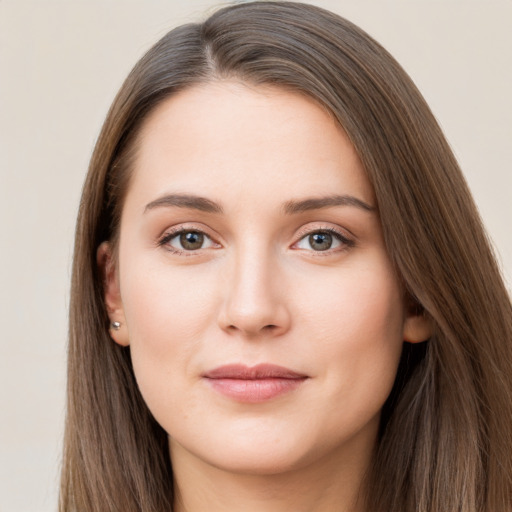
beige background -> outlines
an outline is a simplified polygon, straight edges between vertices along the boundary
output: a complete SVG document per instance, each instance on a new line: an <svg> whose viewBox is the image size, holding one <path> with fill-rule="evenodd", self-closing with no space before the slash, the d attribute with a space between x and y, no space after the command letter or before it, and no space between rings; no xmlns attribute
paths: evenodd
<svg viewBox="0 0 512 512"><path fill-rule="evenodd" d="M43 512L55 510L64 407L66 319L74 221L87 162L107 108L129 69L147 48L173 26L200 18L218 1L69 0L53 1L0 0L0 317L2 328L0 363L0 512ZM311 2L332 9L359 24L388 48L413 77L438 118L459 159L500 257L509 284L512 280L512 175L511 171L512 153L512 1L474 0L388 0L326 1Z"/></svg>

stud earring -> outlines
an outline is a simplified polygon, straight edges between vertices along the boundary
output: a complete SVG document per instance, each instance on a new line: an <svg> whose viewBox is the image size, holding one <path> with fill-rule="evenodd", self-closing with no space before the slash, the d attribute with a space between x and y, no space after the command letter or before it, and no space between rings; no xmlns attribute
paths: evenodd
<svg viewBox="0 0 512 512"><path fill-rule="evenodd" d="M113 321L111 324L111 328L114 330L118 331L120 329L121 325L121 323L116 321Z"/></svg>

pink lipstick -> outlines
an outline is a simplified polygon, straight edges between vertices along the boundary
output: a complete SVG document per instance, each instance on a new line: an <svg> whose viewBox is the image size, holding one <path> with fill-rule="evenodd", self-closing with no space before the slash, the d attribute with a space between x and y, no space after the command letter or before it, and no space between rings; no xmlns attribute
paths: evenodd
<svg viewBox="0 0 512 512"><path fill-rule="evenodd" d="M262 364L251 367L239 364L222 366L207 372L203 376L214 390L228 397L240 402L251 403L261 403L292 391L299 387L308 377L284 367L270 364Z"/></svg>

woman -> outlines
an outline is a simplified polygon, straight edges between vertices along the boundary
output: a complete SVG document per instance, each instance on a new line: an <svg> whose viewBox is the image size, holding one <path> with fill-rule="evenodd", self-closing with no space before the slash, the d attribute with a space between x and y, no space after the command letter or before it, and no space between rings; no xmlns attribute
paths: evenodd
<svg viewBox="0 0 512 512"><path fill-rule="evenodd" d="M91 161L78 219L72 288L67 421L60 510L185 511L205 510L506 511L512 505L512 312L508 296L465 182L445 139L419 92L391 56L359 28L322 9L297 3L255 2L221 9L202 24L182 26L170 32L142 58L123 85L107 117Z"/></svg>

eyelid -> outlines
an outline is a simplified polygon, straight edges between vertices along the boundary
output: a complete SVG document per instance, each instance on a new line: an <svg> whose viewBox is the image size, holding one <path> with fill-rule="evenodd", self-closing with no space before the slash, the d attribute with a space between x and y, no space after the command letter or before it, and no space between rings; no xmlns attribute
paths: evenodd
<svg viewBox="0 0 512 512"><path fill-rule="evenodd" d="M328 249L324 251L319 251L303 249L298 249L313 253L316 256L324 256L343 251L355 246L356 242L352 236L348 234L346 230L329 225L318 225L313 227L309 224L308 226L301 228L297 234L297 241L292 246L292 248L307 237L315 233L320 233L322 232L332 234L340 243L342 246L334 249Z"/></svg>
<svg viewBox="0 0 512 512"><path fill-rule="evenodd" d="M157 246L162 247L172 253L189 256L199 255L203 250L221 247L221 244L216 241L214 237L207 232L208 230L201 228L196 225L185 223L187 224L182 224L166 229L162 235L157 238ZM169 244L170 241L181 234L189 232L196 232L201 234L208 238L214 246L193 250L187 250L174 247Z"/></svg>
<svg viewBox="0 0 512 512"><path fill-rule="evenodd" d="M164 248L172 253L188 256L200 255L205 249L216 249L223 246L213 236L208 233L208 230L193 224L184 223L167 229L157 240L157 245ZM299 248L301 250L312 253L316 256L325 256L346 250L352 247L356 244L352 234L347 234L347 230L329 225L318 225L312 226L309 224L300 229L296 236L296 240L291 247L292 249L305 238L315 233L328 233L334 236L341 245L341 247L320 251L310 250ZM184 250L169 245L169 241L181 234L187 232L195 232L200 233L209 239L213 246L194 250Z"/></svg>

